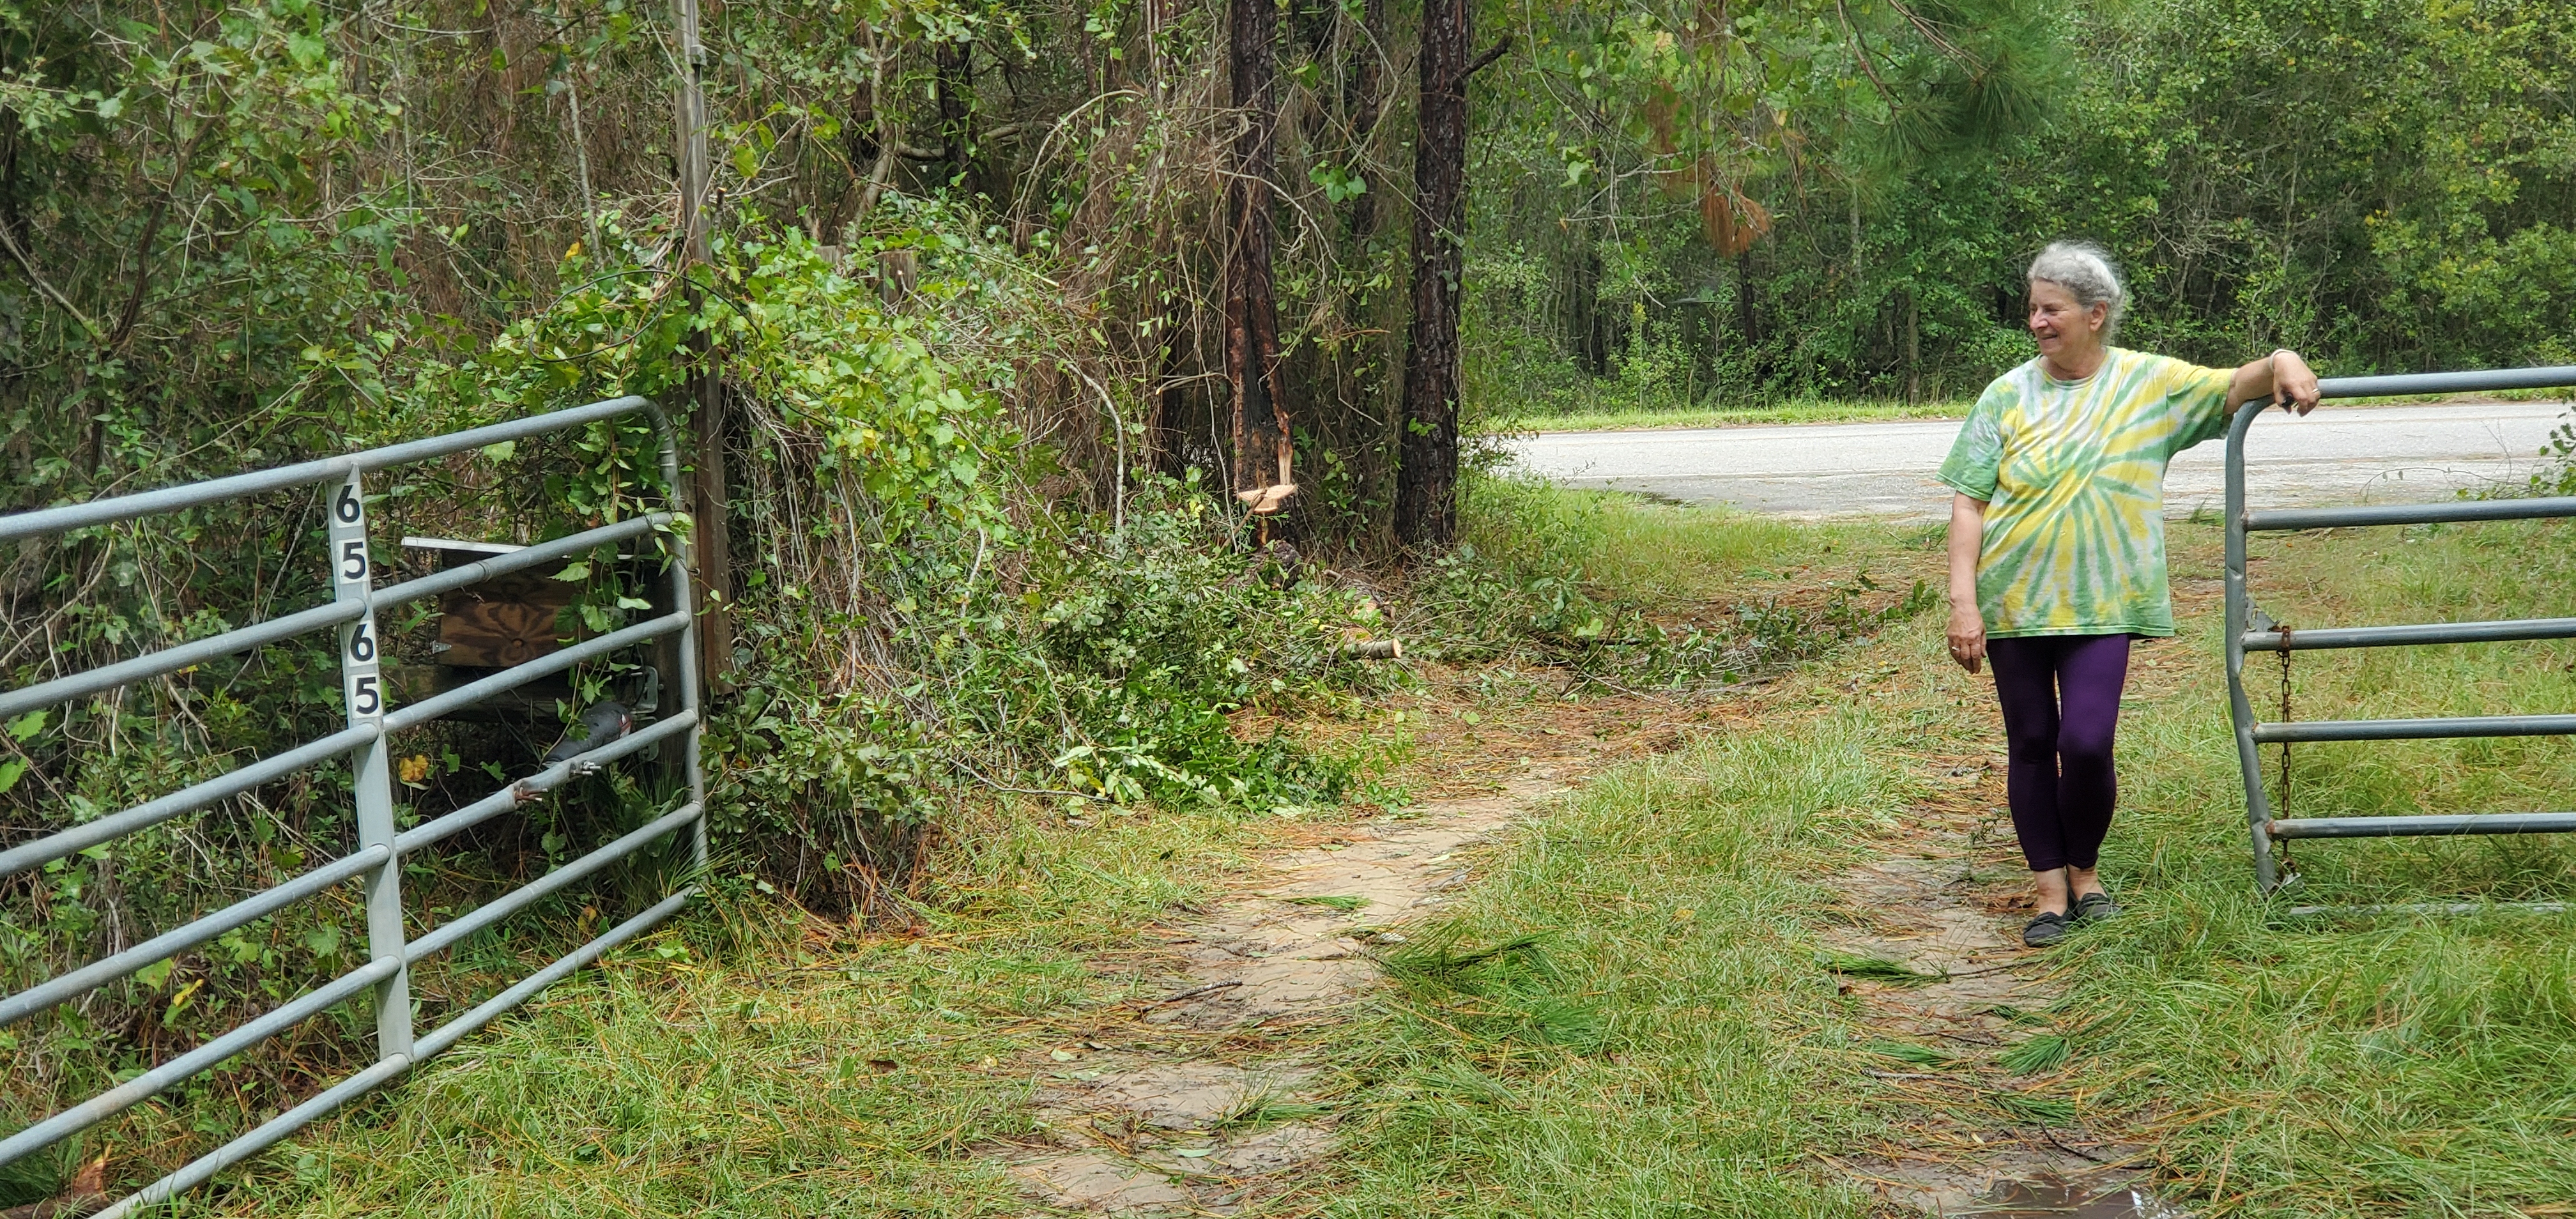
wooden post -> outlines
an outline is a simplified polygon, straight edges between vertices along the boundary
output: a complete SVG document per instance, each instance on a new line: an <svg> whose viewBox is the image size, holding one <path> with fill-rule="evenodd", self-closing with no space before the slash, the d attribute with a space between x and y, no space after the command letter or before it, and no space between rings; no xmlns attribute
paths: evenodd
<svg viewBox="0 0 2576 1219"><path fill-rule="evenodd" d="M730 557L723 384L717 350L705 331L692 333L688 393L692 405L693 475L690 499L694 521L693 552L699 568L693 586L700 601L699 641L701 682L711 691L725 691L732 653ZM673 0L681 54L681 80L677 98L678 189L683 233L681 274L711 257L705 206L710 181L702 75L706 55L700 39L697 0ZM693 315L702 306L700 295L693 284L684 287L685 300Z"/></svg>

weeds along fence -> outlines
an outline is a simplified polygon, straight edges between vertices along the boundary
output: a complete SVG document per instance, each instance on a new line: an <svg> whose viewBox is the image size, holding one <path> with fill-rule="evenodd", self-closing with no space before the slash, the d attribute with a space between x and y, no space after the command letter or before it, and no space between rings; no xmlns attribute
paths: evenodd
<svg viewBox="0 0 2576 1219"><path fill-rule="evenodd" d="M362 1001L373 1009L374 1062L161 1178L103 1212L115 1216L174 1196L425 1060L683 907L696 891L686 884L433 1030L416 1035L409 977L413 966L591 876L679 835L690 872L706 862L705 787L699 764L700 708L687 552L666 507L395 584L377 585L379 540L370 533L366 476L379 471L643 415L657 432L664 487L680 486L671 425L649 399L625 397L510 422L253 473L0 517L0 543L67 535L279 491L318 487L327 528L330 602L0 694L0 721L28 716L312 632L335 630L345 728L173 792L0 850L0 879L20 875L323 765L345 762L351 781L356 843L347 855L0 1000L0 1029L20 1023L357 879L365 885L366 961L76 1105L37 1120L0 1140L2 1170L195 1077L324 1012ZM378 613L515 573L541 573L629 545L639 552L659 544L663 579L645 618L397 706L385 669ZM397 820L391 738L593 661L650 644L653 648L651 694L621 722L557 750L540 771L445 814L405 828ZM612 763L650 752L681 799L618 837L414 938L402 892L405 859Z"/></svg>
<svg viewBox="0 0 2576 1219"><path fill-rule="evenodd" d="M2246 798L2256 886L2265 897L2285 888L2275 844L2288 839L2479 835L2576 832L2576 812L2507 812L2295 818L2276 817L2262 777L2261 747L2267 744L2385 741L2576 734L2576 714L2544 714L2276 722L2258 719L2244 681L2247 653L2309 650L2441 645L2576 638L2576 617L2295 629L2274 620L2251 598L2246 571L2250 533L2576 517L2576 496L2253 510L2246 506L2245 440L2261 409L2239 411L2231 426L2226 447L2225 658L2235 739ZM2327 400L2576 387L2576 366L2324 379L2320 395ZM2435 904L2370 908L2406 912L2464 912L2477 906ZM2299 915L2326 913L2333 907L2305 906L2290 910ZM2558 903L2535 903L2534 908L2559 909Z"/></svg>

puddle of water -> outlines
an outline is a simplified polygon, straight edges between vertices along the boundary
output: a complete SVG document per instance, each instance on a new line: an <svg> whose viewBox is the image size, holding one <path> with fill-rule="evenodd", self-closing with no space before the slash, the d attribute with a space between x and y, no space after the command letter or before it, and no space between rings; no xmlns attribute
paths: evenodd
<svg viewBox="0 0 2576 1219"><path fill-rule="evenodd" d="M2078 1219L2189 1219L2188 1212L2151 1194L2143 1185L2133 1182L2107 1184L2099 1180L2069 1180L2051 1176L2033 1180L1995 1181L1984 1204L1954 1213L2004 1219L2037 1219L2042 1216Z"/></svg>

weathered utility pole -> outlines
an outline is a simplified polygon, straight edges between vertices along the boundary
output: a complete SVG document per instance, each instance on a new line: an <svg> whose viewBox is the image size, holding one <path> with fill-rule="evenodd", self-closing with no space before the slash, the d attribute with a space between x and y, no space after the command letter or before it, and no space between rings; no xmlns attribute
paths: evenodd
<svg viewBox="0 0 2576 1219"><path fill-rule="evenodd" d="M720 366L712 339L702 330L689 336L690 364L687 381L693 436L693 484L689 495L694 523L693 554L699 568L693 583L702 600L698 632L701 679L712 691L726 689L733 644L730 617L732 595L725 461L724 393ZM697 0L673 0L681 55L681 79L676 101L678 190L683 239L678 272L684 276L711 257L705 206L710 183L702 75L706 55L700 39ZM697 315L703 303L693 281L682 288L690 314Z"/></svg>
<svg viewBox="0 0 2576 1219"><path fill-rule="evenodd" d="M1275 137L1278 109L1276 47L1278 39L1275 0L1230 0L1231 97L1244 122L1234 141L1233 172L1225 191L1231 243L1226 264L1226 362L1232 393L1233 484L1238 496L1259 516L1276 513L1294 492L1290 419L1281 392L1272 258Z"/></svg>
<svg viewBox="0 0 2576 1219"><path fill-rule="evenodd" d="M1467 78L1509 49L1509 37L1470 63L1470 0L1424 0L1420 37L1420 91L1416 167L1417 208L1413 248L1412 313L1408 336L1395 524L1400 542L1415 550L1446 546L1455 536L1457 516L1456 492L1459 458L1457 415L1461 372L1459 332L1466 209Z"/></svg>

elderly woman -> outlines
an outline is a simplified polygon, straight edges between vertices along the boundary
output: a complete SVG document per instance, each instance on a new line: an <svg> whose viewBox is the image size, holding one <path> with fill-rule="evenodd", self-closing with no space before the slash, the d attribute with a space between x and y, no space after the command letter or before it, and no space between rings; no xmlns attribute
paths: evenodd
<svg viewBox="0 0 2576 1219"><path fill-rule="evenodd" d="M2174 454L2225 432L2235 407L2259 401L2284 402L2304 415L2318 400L2318 379L2297 354L2283 349L2228 371L2110 346L2127 296L2103 250L2083 242L2050 244L2029 267L2029 329L2040 355L1994 380L1979 397L1938 475L1955 492L1949 536L1949 655L1971 673L1990 660L2008 741L2007 798L2022 850L2035 879L2037 910L2022 934L2032 947L2054 944L2076 923L2117 914L2095 870L2115 802L2113 740L2132 639L2174 635L2164 547L2162 481Z"/></svg>

